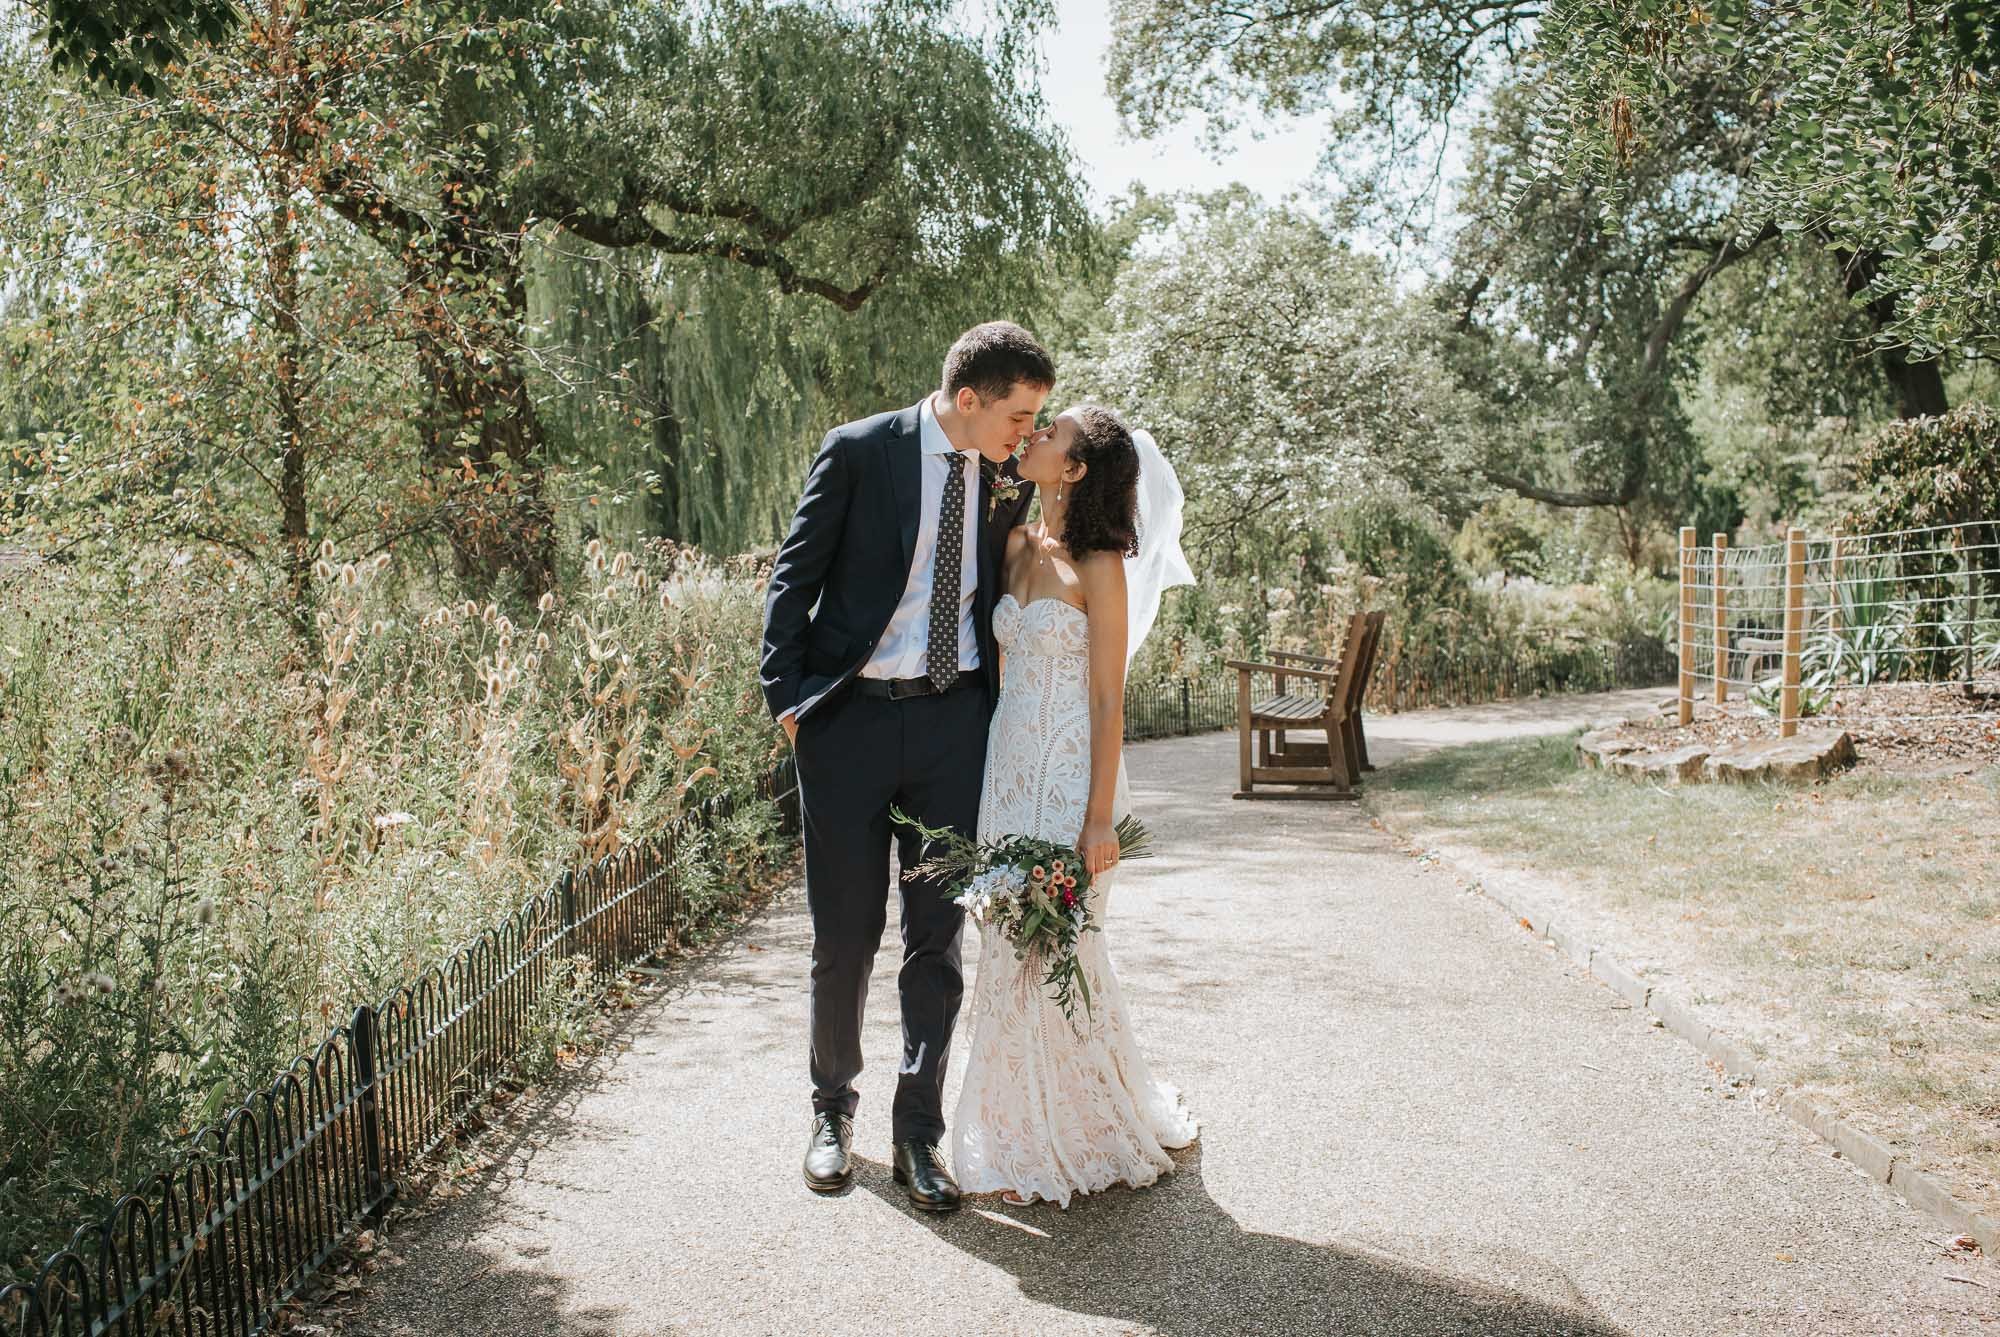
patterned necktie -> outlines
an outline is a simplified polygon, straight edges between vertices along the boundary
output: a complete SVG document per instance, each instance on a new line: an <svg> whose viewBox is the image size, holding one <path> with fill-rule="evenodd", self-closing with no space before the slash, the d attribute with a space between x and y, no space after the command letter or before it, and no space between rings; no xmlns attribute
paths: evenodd
<svg viewBox="0 0 2000 1337"><path fill-rule="evenodd" d="M950 465L941 501L933 564L927 663L927 674L937 691L949 690L959 675L959 638L966 485L963 454L955 451L947 458Z"/></svg>

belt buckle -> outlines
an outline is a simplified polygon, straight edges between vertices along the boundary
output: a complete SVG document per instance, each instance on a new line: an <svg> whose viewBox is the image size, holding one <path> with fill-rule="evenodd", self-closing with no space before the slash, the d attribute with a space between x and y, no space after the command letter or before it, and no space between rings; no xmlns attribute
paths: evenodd
<svg viewBox="0 0 2000 1337"><path fill-rule="evenodd" d="M927 675L915 678L892 681L890 693L892 699L905 699L934 693L936 689Z"/></svg>

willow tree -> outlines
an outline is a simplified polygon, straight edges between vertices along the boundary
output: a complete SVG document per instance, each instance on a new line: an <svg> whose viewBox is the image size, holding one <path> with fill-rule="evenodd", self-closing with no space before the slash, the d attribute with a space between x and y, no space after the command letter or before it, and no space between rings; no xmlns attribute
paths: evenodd
<svg viewBox="0 0 2000 1337"><path fill-rule="evenodd" d="M461 579L485 587L509 570L532 592L552 580L563 463L607 457L590 415L619 397L617 343L653 341L634 415L658 459L633 461L621 440L613 462L643 464L682 492L663 515L677 533L739 540L768 526L736 513L771 505L777 464L752 451L760 406L859 403L906 392L917 354L958 323L1030 307L1063 260L1087 250L1091 227L1067 155L1022 70L1036 4L1003 0L978 27L950 0L902 0L861 9L836 3L671 5L625 0L546 6L521 0L427 0L386 8L350 0L274 0L217 42L191 46L158 97L102 92L87 113L148 150L140 171L114 158L66 183L82 201L108 200L157 231L216 213L257 232L264 277L163 266L157 249L122 251L139 283L237 311L200 329L162 324L156 309L120 327L123 360L90 383L108 404L133 365L159 367L182 336L230 347L250 320L295 354L249 388L316 387L303 294L357 285L368 340L401 350L410 375L378 404L410 445L406 469L371 462L361 492L392 488L405 539L440 535ZM197 161L255 185L244 199L142 200L150 180L198 181ZM332 448L349 443L338 417L296 401L283 414ZM210 483L201 434L187 430L174 472ZM309 507L282 520L291 547L316 527ZM58 205L42 215L55 228L71 225ZM351 360L321 348L332 375Z"/></svg>
<svg viewBox="0 0 2000 1337"><path fill-rule="evenodd" d="M939 0L906 0L859 11L833 4L665 6L621 0L566 6L428 0L392 11L334 3L309 22L318 51L309 79L320 98L298 148L317 199L394 254L406 272L412 346L429 392L418 422L425 467L448 507L461 573L475 581L511 565L536 586L553 572L550 432L536 394L538 379L561 388L568 349L535 338L529 280L551 247L585 260L645 255L679 263L683 277L703 265L732 266L760 277L773 299L810 299L840 313L882 302L917 308L948 304L966 288L995 294L1032 273L1040 255L1081 245L1089 223L1061 141L1044 123L1036 96L1017 72L1027 30L1023 15L1004 8L986 34L959 27L959 7Z"/></svg>

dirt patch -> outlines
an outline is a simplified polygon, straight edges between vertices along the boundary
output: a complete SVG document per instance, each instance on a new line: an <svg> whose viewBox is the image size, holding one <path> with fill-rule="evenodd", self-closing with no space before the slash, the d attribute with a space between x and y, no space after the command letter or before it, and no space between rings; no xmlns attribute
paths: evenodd
<svg viewBox="0 0 2000 1337"><path fill-rule="evenodd" d="M1804 729L1845 731L1855 744L1858 768L1876 773L1913 775L1967 773L2000 762L2000 697L1969 697L1959 684L1886 684L1836 690L1822 710L1801 722ZM1680 727L1671 712L1632 720L1605 732L1605 736L1635 743L1650 752L1668 752L1699 744L1713 751L1779 738L1779 722L1739 699L1720 705L1699 703L1692 724ZM1980 692L2000 684L1979 684Z"/></svg>

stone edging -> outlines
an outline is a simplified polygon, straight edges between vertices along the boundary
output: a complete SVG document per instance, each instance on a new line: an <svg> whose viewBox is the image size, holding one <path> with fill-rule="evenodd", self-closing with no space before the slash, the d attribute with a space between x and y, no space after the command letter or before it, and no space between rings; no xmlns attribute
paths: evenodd
<svg viewBox="0 0 2000 1337"><path fill-rule="evenodd" d="M1524 888L1524 876L1491 866L1462 851L1433 850L1429 852L1634 1007L1648 1013L1739 1082L1768 1091L1779 1110L1835 1147L1840 1156L1957 1234L1970 1235L1988 1257L2000 1256L2000 1220L1955 1198L1937 1177L1908 1162L1883 1142L1800 1092L1783 1090L1760 1071L1746 1050L1671 993L1647 984L1602 947L1593 945L1556 923Z"/></svg>

